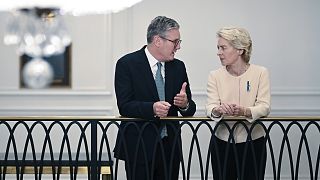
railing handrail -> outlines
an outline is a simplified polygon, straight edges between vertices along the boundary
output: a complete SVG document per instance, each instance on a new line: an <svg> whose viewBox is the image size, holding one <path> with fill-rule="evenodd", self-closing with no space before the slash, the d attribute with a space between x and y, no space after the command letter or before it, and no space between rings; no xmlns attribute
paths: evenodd
<svg viewBox="0 0 320 180"><path fill-rule="evenodd" d="M126 121L139 120L139 118L132 118L117 116L0 116L0 121L4 120L9 121L23 120L26 121L31 120L29 121L40 120L90 120L94 119L97 120L107 120ZM295 120L300 121L309 120L307 121L314 120L320 120L320 116L268 116L270 117L266 117L260 118L260 120L265 121L291 121ZM172 117L162 118L160 119L167 120L180 121L184 120L191 121L204 121L202 120L213 121L209 118L204 116L183 117L177 116L179 117ZM229 120L245 120L245 117L239 117L227 116L229 117L225 117L222 119Z"/></svg>

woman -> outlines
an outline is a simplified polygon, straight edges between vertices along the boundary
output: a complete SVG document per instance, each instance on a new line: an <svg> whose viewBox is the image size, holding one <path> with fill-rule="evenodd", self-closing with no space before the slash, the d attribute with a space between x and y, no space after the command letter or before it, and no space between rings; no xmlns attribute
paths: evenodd
<svg viewBox="0 0 320 180"><path fill-rule="evenodd" d="M222 67L211 72L208 79L207 90L207 101L206 108L207 116L218 122L225 116L244 116L247 120L242 122L230 121L224 122L230 127L229 130L224 123L218 124L216 132L211 141L212 148L211 155L213 172L215 180L220 180L224 179L231 180L235 179L242 180L251 180L264 179L264 175L266 160L265 133L261 125L256 124L249 135L244 125L250 129L255 120L268 115L270 111L270 84L268 70L264 67L249 63L252 50L252 42L249 34L245 29L234 27L226 27L221 29L217 32L218 44L218 54Z"/></svg>

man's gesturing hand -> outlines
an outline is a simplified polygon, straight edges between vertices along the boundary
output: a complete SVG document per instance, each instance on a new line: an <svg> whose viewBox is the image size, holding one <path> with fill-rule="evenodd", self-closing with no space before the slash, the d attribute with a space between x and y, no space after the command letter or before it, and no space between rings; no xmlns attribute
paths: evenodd
<svg viewBox="0 0 320 180"><path fill-rule="evenodd" d="M178 107L183 109L187 107L188 101L186 91L187 82L184 82L182 85L180 92L174 97L174 105Z"/></svg>

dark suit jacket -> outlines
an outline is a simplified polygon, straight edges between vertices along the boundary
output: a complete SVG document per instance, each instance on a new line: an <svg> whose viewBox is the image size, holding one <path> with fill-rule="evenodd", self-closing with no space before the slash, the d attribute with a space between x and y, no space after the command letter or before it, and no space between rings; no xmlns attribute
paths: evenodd
<svg viewBox="0 0 320 180"><path fill-rule="evenodd" d="M117 61L115 75L115 89L118 108L121 116L135 118L140 118L145 120L139 120L134 123L130 122L121 122L117 138L116 146L114 150L115 154L115 157L125 160L136 160L140 163L144 163L151 160L157 145L159 145L160 138L159 134L161 125L159 118L154 117L153 104L159 100L157 92L156 86L150 66L144 50L146 47L145 45L143 48L135 52L126 55ZM178 110L182 116L193 116L196 110L196 106L192 98L185 66L183 62L177 59L165 63L165 99L172 105L167 116L178 116ZM180 152L181 145L179 131L179 121L171 122L165 121L168 129L168 138L171 145L176 147L176 153ZM189 107L186 111L182 111L177 107L173 105L174 96L179 93L183 82L187 82L188 83L186 91L189 102Z"/></svg>

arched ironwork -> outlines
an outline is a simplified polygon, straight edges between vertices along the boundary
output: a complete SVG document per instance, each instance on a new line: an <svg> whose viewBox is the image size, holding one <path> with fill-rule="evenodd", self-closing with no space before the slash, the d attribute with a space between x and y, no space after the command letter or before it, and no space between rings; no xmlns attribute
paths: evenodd
<svg viewBox="0 0 320 180"><path fill-rule="evenodd" d="M125 172L119 159L114 158L114 149L116 136L125 137L126 129L135 129L139 137L134 145L135 152L128 152L127 147L129 143L124 137L117 142L123 145L125 157L129 157L131 153L135 155L131 174L135 174L134 170L138 160L138 155L142 153L142 159L145 163L148 177L155 167L154 161L148 163L145 140L142 138L147 128L159 134L155 139L155 150L152 154L152 159L156 159L156 153L160 153L161 159L166 160L163 144L160 135L159 127L153 122L139 119L117 117L83 117L59 116L57 117L0 117L0 180L11 179L23 179L27 174L31 174L34 179L38 180L44 179L44 175L50 174L50 179L58 180L62 179L61 174L69 174L68 179L75 180L83 174L92 180L99 179L111 179L118 180ZM181 157L179 179L188 180L194 178L204 180L213 178L212 172L216 171L222 179L229 172L218 162L218 169L213 169L211 160L212 155L221 160L229 157L221 157L214 148L219 149L215 136L218 127L225 126L230 134L226 151L231 150L236 158L236 171L242 177L246 160L247 152L253 152L254 167L261 167L252 169L257 177L262 178L265 170L262 165L262 161L258 162L253 147L251 133L258 126L262 127L265 134L264 139L264 147L262 154L267 154L268 179L280 180L284 178L298 180L302 177L313 180L319 179L320 147L320 117L277 117L261 118L247 127L244 118L227 117L217 123L205 117L191 117L187 118L177 117L161 119L161 120L172 121L180 121L178 128L171 124L166 125L174 131L174 138L173 149L179 149ZM248 135L245 143L243 155L234 150L237 139L232 135L236 128L244 128ZM165 176L168 180L172 169L172 162L175 155L172 151L169 165L164 164ZM124 127L120 129L120 122L127 122ZM231 128L227 121L236 121ZM144 122L142 126L138 126L136 122ZM204 138L208 141L203 143ZM237 160L242 158L242 162ZM299 174L303 171L303 175Z"/></svg>

